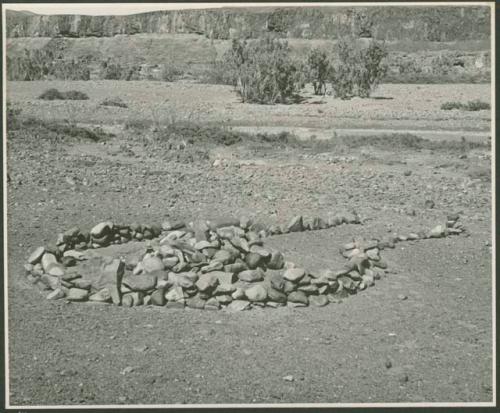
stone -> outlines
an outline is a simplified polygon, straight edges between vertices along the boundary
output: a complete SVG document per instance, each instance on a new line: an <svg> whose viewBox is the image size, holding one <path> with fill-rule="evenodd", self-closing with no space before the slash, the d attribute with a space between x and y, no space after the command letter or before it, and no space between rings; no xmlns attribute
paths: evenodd
<svg viewBox="0 0 500 413"><path fill-rule="evenodd" d="M362 276L362 280L364 284L368 287L370 287L374 285L375 284L374 277L372 274L366 274L366 273Z"/></svg>
<svg viewBox="0 0 500 413"><path fill-rule="evenodd" d="M232 273L237 274L243 271L248 269L248 266L243 262L234 262L236 263L226 265L223 267L223 271Z"/></svg>
<svg viewBox="0 0 500 413"><path fill-rule="evenodd" d="M165 295L165 299L170 302L171 301L177 301L184 300L184 295L181 287L177 286L173 286Z"/></svg>
<svg viewBox="0 0 500 413"><path fill-rule="evenodd" d="M327 294L330 290L330 285L324 285L318 288L318 294Z"/></svg>
<svg viewBox="0 0 500 413"><path fill-rule="evenodd" d="M319 287L326 285L328 285L331 280L323 276L323 277L318 278L314 278L311 280L311 284L316 286Z"/></svg>
<svg viewBox="0 0 500 413"><path fill-rule="evenodd" d="M307 296L304 292L300 291L294 291L289 294L288 293L287 302L305 304L303 305L308 305L309 301L308 297Z"/></svg>
<svg viewBox="0 0 500 413"><path fill-rule="evenodd" d="M229 284L223 283L225 284L219 284L216 288L214 292L214 294L219 295L226 295L231 294L235 291L237 287L233 284Z"/></svg>
<svg viewBox="0 0 500 413"><path fill-rule="evenodd" d="M195 285L195 282L198 280L193 280L193 278L185 275L189 273L180 273L182 274L177 274L175 281L175 285L179 286L184 290L188 289L192 289Z"/></svg>
<svg viewBox="0 0 500 413"><path fill-rule="evenodd" d="M282 274L280 273L272 273L268 278L269 281L272 287L277 290L282 292L284 290L285 284L285 279L284 279Z"/></svg>
<svg viewBox="0 0 500 413"><path fill-rule="evenodd" d="M123 294L122 300L121 302L122 306L127 307L132 307L134 303L132 296L129 295L131 294L125 294L124 296Z"/></svg>
<svg viewBox="0 0 500 413"><path fill-rule="evenodd" d="M202 299L199 294L198 294L186 300L186 306L190 308L195 309L203 310L206 304L206 300Z"/></svg>
<svg viewBox="0 0 500 413"><path fill-rule="evenodd" d="M270 269L275 270L279 270L283 268L284 264L284 257L282 253L278 251L273 251L275 252L272 252L268 262L267 262L266 266Z"/></svg>
<svg viewBox="0 0 500 413"><path fill-rule="evenodd" d="M203 249L210 248L211 246L210 242L206 240L202 240L195 243L194 248L197 250L202 251Z"/></svg>
<svg viewBox="0 0 500 413"><path fill-rule="evenodd" d="M133 275L123 278L122 283L129 287L132 291L149 291L154 289L157 283L157 276L149 274L145 274L137 275Z"/></svg>
<svg viewBox="0 0 500 413"><path fill-rule="evenodd" d="M355 281L359 281L362 280L362 275L356 270L352 270L354 271L351 271L346 275L350 278Z"/></svg>
<svg viewBox="0 0 500 413"><path fill-rule="evenodd" d="M42 274L40 277L40 281L45 285L51 289L54 290L61 287L61 281L59 277L54 276L47 274Z"/></svg>
<svg viewBox="0 0 500 413"><path fill-rule="evenodd" d="M164 306L166 303L165 292L163 288L159 289L156 289L151 295L151 304L155 305L156 306Z"/></svg>
<svg viewBox="0 0 500 413"><path fill-rule="evenodd" d="M46 269L47 274L61 278L63 277L65 272L64 270L64 266L61 264L57 263L53 263L48 266L47 271Z"/></svg>
<svg viewBox="0 0 500 413"><path fill-rule="evenodd" d="M361 253L361 250L357 248L356 248L349 250L342 253L342 255L346 258L350 258L355 256Z"/></svg>
<svg viewBox="0 0 500 413"><path fill-rule="evenodd" d="M90 280L80 279L75 279L70 283L76 288L88 290L92 289L91 288L91 282Z"/></svg>
<svg viewBox="0 0 500 413"><path fill-rule="evenodd" d="M42 257L41 260L42 267L45 272L47 272L50 265L59 263L58 262L56 257L53 253L45 252Z"/></svg>
<svg viewBox="0 0 500 413"><path fill-rule="evenodd" d="M168 301L166 304L166 308L171 309L184 309L186 303L184 299L176 301Z"/></svg>
<svg viewBox="0 0 500 413"><path fill-rule="evenodd" d="M231 303L232 302L232 298L231 295L225 294L221 294L223 295L218 295L214 297L223 305L227 305Z"/></svg>
<svg viewBox="0 0 500 413"><path fill-rule="evenodd" d="M262 302L266 300L267 296L267 291L265 287L263 285L257 284L245 290L245 294L249 301L252 302Z"/></svg>
<svg viewBox="0 0 500 413"><path fill-rule="evenodd" d="M251 305L249 301L237 299L238 300L233 300L226 308L230 311L243 311L249 309Z"/></svg>
<svg viewBox="0 0 500 413"><path fill-rule="evenodd" d="M105 288L89 296L89 301L106 303L111 302L112 302L112 297L110 292L109 289Z"/></svg>
<svg viewBox="0 0 500 413"><path fill-rule="evenodd" d="M234 237L230 239L230 243L236 248L241 251L245 252L249 252L250 251L250 247L247 240L241 237Z"/></svg>
<svg viewBox="0 0 500 413"><path fill-rule="evenodd" d="M245 229L249 229L252 224L252 220L248 217L246 216L242 216L241 218L240 216L239 224L240 228Z"/></svg>
<svg viewBox="0 0 500 413"><path fill-rule="evenodd" d="M285 232L300 232L304 230L303 223L303 217L299 215L300 216L295 216L288 224L285 229Z"/></svg>
<svg viewBox="0 0 500 413"><path fill-rule="evenodd" d="M310 285L313 278L307 274L299 280L297 284L300 286Z"/></svg>
<svg viewBox="0 0 500 413"><path fill-rule="evenodd" d="M366 251L366 256L367 254L368 259L375 261L379 261L380 259L379 251L378 248L374 248Z"/></svg>
<svg viewBox="0 0 500 413"><path fill-rule="evenodd" d="M250 248L250 252L255 253L259 255L263 258L268 258L271 256L271 252L265 248L259 245L252 245Z"/></svg>
<svg viewBox="0 0 500 413"><path fill-rule="evenodd" d="M202 292L210 290L216 288L219 283L217 276L212 273L208 273L206 274L202 274L198 280L195 284L199 291L203 291Z"/></svg>
<svg viewBox="0 0 500 413"><path fill-rule="evenodd" d="M431 200L426 200L424 204L425 208L431 209L434 208L435 204L435 202Z"/></svg>
<svg viewBox="0 0 500 413"><path fill-rule="evenodd" d="M419 238L418 234L414 233L410 233L408 236L408 240L418 240Z"/></svg>
<svg viewBox="0 0 500 413"><path fill-rule="evenodd" d="M110 221L105 221L107 222L102 222L94 226L90 231L90 235L95 238L99 238L104 236L108 234L113 228L113 223Z"/></svg>
<svg viewBox="0 0 500 413"><path fill-rule="evenodd" d="M281 226L275 225L274 224L269 226L268 231L270 235L277 235L282 234L282 231L280 227Z"/></svg>
<svg viewBox="0 0 500 413"><path fill-rule="evenodd" d="M219 284L231 284L235 282L236 278L235 274L227 272L219 271L214 271L209 274L213 274L217 277Z"/></svg>
<svg viewBox="0 0 500 413"><path fill-rule="evenodd" d="M60 288L56 288L56 289L49 293L46 298L49 300L57 300L65 297L65 295L64 291Z"/></svg>
<svg viewBox="0 0 500 413"><path fill-rule="evenodd" d="M340 276L338 280L340 285L340 282L344 289L351 291L355 290L355 285L354 281L350 278L346 276Z"/></svg>
<svg viewBox="0 0 500 413"><path fill-rule="evenodd" d="M296 290L297 288L297 284L287 280L285 280L283 288L283 292L287 294L288 294Z"/></svg>
<svg viewBox="0 0 500 413"><path fill-rule="evenodd" d="M445 236L445 229L442 225L438 225L432 229L429 234L429 237L432 238L440 238Z"/></svg>
<svg viewBox="0 0 500 413"><path fill-rule="evenodd" d="M233 299L234 300L239 300L245 298L245 293L243 288L239 287L237 287L233 293L232 292L231 296Z"/></svg>
<svg viewBox="0 0 500 413"><path fill-rule="evenodd" d="M298 282L299 280L305 276L305 270L301 268L291 268L289 269L288 269L284 272L283 277L287 280L294 282Z"/></svg>
<svg viewBox="0 0 500 413"><path fill-rule="evenodd" d="M41 247L36 248L31 254L28 259L28 263L33 265L39 263L41 260L45 252L45 248L43 246L39 246Z"/></svg>
<svg viewBox="0 0 500 413"><path fill-rule="evenodd" d="M207 310L219 310L221 306L221 305L216 299L212 297L206 301L205 306L204 308Z"/></svg>
<svg viewBox="0 0 500 413"><path fill-rule="evenodd" d="M317 293L319 288L317 285L310 284L308 285L299 285L297 289L298 291L302 291L309 295L309 294L313 294Z"/></svg>
<svg viewBox="0 0 500 413"><path fill-rule="evenodd" d="M67 256L63 256L61 262L64 267L72 267L76 265L77 261L74 257Z"/></svg>
<svg viewBox="0 0 500 413"><path fill-rule="evenodd" d="M264 275L263 271L259 268L258 269L252 270L246 270L241 272L237 275L239 280L246 282L254 282L261 281L264 279Z"/></svg>
<svg viewBox="0 0 500 413"><path fill-rule="evenodd" d="M309 304L312 305L320 307L325 306L329 304L329 302L328 298L324 295L312 295L308 297L309 299Z"/></svg>
<svg viewBox="0 0 500 413"><path fill-rule="evenodd" d="M213 260L221 262L224 265L231 264L233 263L235 258L233 254L226 250L222 250L222 249L217 251L213 257Z"/></svg>
<svg viewBox="0 0 500 413"><path fill-rule="evenodd" d="M151 272L159 270L164 270L165 266L161 258L156 256L152 256L145 258L142 262L142 266L145 272Z"/></svg>
<svg viewBox="0 0 500 413"><path fill-rule="evenodd" d="M164 231L171 231L180 229L185 227L185 223L181 221L176 221L166 220L162 222L161 227Z"/></svg>
<svg viewBox="0 0 500 413"><path fill-rule="evenodd" d="M75 288L69 288L67 296L67 300L72 301L85 301L87 300L89 295L89 291L85 289Z"/></svg>
<svg viewBox="0 0 500 413"><path fill-rule="evenodd" d="M381 258L380 260L376 261L373 262L373 266L376 267L381 268L379 269L384 269L388 268L388 266L387 262L383 259Z"/></svg>
<svg viewBox="0 0 500 413"><path fill-rule="evenodd" d="M179 262L179 258L176 256L169 256L171 257L166 257L162 259L162 262L164 266L164 268L171 269L175 267ZM150 271L153 272L155 271Z"/></svg>
<svg viewBox="0 0 500 413"><path fill-rule="evenodd" d="M249 252L245 257L245 262L249 269L255 269L259 266L260 262L261 264L262 256L254 252Z"/></svg>
<svg viewBox="0 0 500 413"><path fill-rule="evenodd" d="M286 294L271 287L267 287L267 298L271 301L279 303L286 303L287 299L287 298Z"/></svg>

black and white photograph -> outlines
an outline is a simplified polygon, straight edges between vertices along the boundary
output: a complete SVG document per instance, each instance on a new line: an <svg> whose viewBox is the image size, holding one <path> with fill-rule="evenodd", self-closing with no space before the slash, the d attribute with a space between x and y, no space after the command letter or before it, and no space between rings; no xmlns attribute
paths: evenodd
<svg viewBox="0 0 500 413"><path fill-rule="evenodd" d="M33 409L211 408L418 407L496 407L495 154L495 2L301 3L2 3L3 81L3 165L4 407L20 413Z"/></svg>

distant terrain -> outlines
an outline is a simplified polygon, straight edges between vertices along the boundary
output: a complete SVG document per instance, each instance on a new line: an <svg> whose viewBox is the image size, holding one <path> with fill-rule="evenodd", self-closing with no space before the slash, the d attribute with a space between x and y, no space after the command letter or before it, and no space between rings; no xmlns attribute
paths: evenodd
<svg viewBox="0 0 500 413"><path fill-rule="evenodd" d="M442 7L433 9L413 7L351 8L340 7L298 8L276 8L163 11L124 16L41 15L8 11L6 18L8 79L13 80L37 80L56 79L79 80L113 79L118 80L165 80L164 72L174 73L177 78L207 82L209 70L228 48L233 38L258 38L268 34L286 38L297 55L302 56L315 45L330 50L338 39L345 36L362 37L369 36L386 43L389 51L388 62L389 69L384 81L399 83L439 83L490 82L490 9L486 7Z"/></svg>

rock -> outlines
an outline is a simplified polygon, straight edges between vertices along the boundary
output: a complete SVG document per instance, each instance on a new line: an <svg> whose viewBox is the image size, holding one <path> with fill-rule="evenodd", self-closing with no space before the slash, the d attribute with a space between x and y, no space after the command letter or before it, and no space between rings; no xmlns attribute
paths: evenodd
<svg viewBox="0 0 500 413"><path fill-rule="evenodd" d="M40 281L45 285L51 289L54 290L61 287L61 281L59 277L48 275L50 274L42 274L40 277Z"/></svg>
<svg viewBox="0 0 500 413"><path fill-rule="evenodd" d="M41 247L36 248L31 254L28 259L28 263L34 265L40 262L45 252L45 248L43 246L39 246Z"/></svg>
<svg viewBox="0 0 500 413"><path fill-rule="evenodd" d="M378 261L374 261L373 263L373 266L376 267L383 269L389 268L387 262L383 259L382 258Z"/></svg>
<svg viewBox="0 0 500 413"><path fill-rule="evenodd" d="M324 295L311 295L307 298L309 298L309 304L312 305L320 307L327 305L329 302L328 298Z"/></svg>
<svg viewBox="0 0 500 413"><path fill-rule="evenodd" d="M307 295L312 294L314 294L318 292L318 286L311 284L307 285L299 285L299 286L297 290L305 292Z"/></svg>
<svg viewBox="0 0 500 413"><path fill-rule="evenodd" d="M222 305L226 305L232 302L232 298L231 295L225 294L221 294L223 295L216 295L215 297Z"/></svg>
<svg viewBox="0 0 500 413"><path fill-rule="evenodd" d="M197 309L201 310L205 308L206 300L202 299L199 294L196 295L186 300L186 306L193 309Z"/></svg>
<svg viewBox="0 0 500 413"><path fill-rule="evenodd" d="M268 278L272 287L277 290L281 292L284 290L285 284L285 279L284 279L282 274L280 273L273 273Z"/></svg>
<svg viewBox="0 0 500 413"><path fill-rule="evenodd" d="M385 362L385 366L388 370L389 369L392 367L392 362L388 357Z"/></svg>
<svg viewBox="0 0 500 413"><path fill-rule="evenodd" d="M361 250L357 248L354 248L354 249L343 252L342 255L346 258L350 258L355 256L361 253Z"/></svg>
<svg viewBox="0 0 500 413"><path fill-rule="evenodd" d="M304 292L300 291L294 291L289 294L288 295L287 300L288 302L304 304L304 305L308 305L309 301L307 296Z"/></svg>
<svg viewBox="0 0 500 413"><path fill-rule="evenodd" d="M165 298L168 302L173 301L179 301L184 300L184 295L181 287L177 286L173 286L165 295Z"/></svg>
<svg viewBox="0 0 500 413"><path fill-rule="evenodd" d="M311 282L313 278L307 274L299 280L298 283L299 286L303 286L311 284Z"/></svg>
<svg viewBox="0 0 500 413"><path fill-rule="evenodd" d="M295 216L288 224L285 228L285 232L300 232L304 230L303 223L303 217L299 215L300 216Z"/></svg>
<svg viewBox="0 0 500 413"><path fill-rule="evenodd" d="M400 294L396 297L400 300L407 300L408 298L407 296L403 294Z"/></svg>
<svg viewBox="0 0 500 413"><path fill-rule="evenodd" d="M247 240L241 237L234 237L230 239L230 243L236 248L241 251L245 252L249 252L250 251L250 247Z"/></svg>
<svg viewBox="0 0 500 413"><path fill-rule="evenodd" d="M426 200L424 204L425 208L430 209L434 208L435 204L435 202L431 200Z"/></svg>
<svg viewBox="0 0 500 413"><path fill-rule="evenodd" d="M44 271L47 272L50 266L58 263L56 256L54 254L47 252L45 252L42 257L41 260L41 264Z"/></svg>
<svg viewBox="0 0 500 413"><path fill-rule="evenodd" d="M199 291L205 292L206 291L216 288L216 287L219 283L217 276L212 273L208 273L200 276L198 280L195 284Z"/></svg>
<svg viewBox="0 0 500 413"><path fill-rule="evenodd" d="M257 268L261 262L262 258L262 256L254 252L249 252L245 257L245 262L248 267L248 268L252 269L252 270Z"/></svg>
<svg viewBox="0 0 500 413"><path fill-rule="evenodd" d="M414 233L410 233L408 236L408 240L418 240L419 238L418 234Z"/></svg>
<svg viewBox="0 0 500 413"><path fill-rule="evenodd" d="M157 277L155 275L147 274L148 273L140 275L133 275L125 277L122 282L124 284L134 291L149 291L154 289L156 285L157 281Z"/></svg>
<svg viewBox="0 0 500 413"><path fill-rule="evenodd" d="M164 231L169 231L178 230L185 227L185 223L181 221L173 221L167 220L162 222L161 227Z"/></svg>
<svg viewBox="0 0 500 413"><path fill-rule="evenodd" d="M252 302L262 302L266 300L267 296L267 292L266 288L262 285L261 284L257 284L245 290L245 295L251 303Z"/></svg>
<svg viewBox="0 0 500 413"><path fill-rule="evenodd" d="M219 284L231 284L235 282L236 278L235 274L221 271L216 271L209 273L214 275L217 277Z"/></svg>
<svg viewBox="0 0 500 413"><path fill-rule="evenodd" d="M284 278L292 282L297 282L302 278L305 276L305 270L301 268L290 268L285 271L283 275Z"/></svg>
<svg viewBox="0 0 500 413"><path fill-rule="evenodd" d="M156 256L152 256L145 258L142 262L142 266L145 272L151 272L160 270L164 270L165 266L161 258Z"/></svg>
<svg viewBox="0 0 500 413"><path fill-rule="evenodd" d="M328 285L331 280L323 276L323 277L318 278L314 278L311 280L311 284L320 287L326 285Z"/></svg>
<svg viewBox="0 0 500 413"><path fill-rule="evenodd" d="M346 275L350 278L355 281L360 281L362 280L362 276L358 271L354 270L352 271L351 271Z"/></svg>
<svg viewBox="0 0 500 413"><path fill-rule="evenodd" d="M284 257L282 253L278 251L274 251L276 252L272 252L269 260L266 265L269 269L278 270L282 269L284 265Z"/></svg>
<svg viewBox="0 0 500 413"><path fill-rule="evenodd" d="M171 309L184 309L185 305L186 304L184 299L177 301L168 301L166 304L166 308Z"/></svg>
<svg viewBox="0 0 500 413"><path fill-rule="evenodd" d="M72 301L86 301L88 298L89 294L88 290L77 288L69 288L67 296L67 300Z"/></svg>
<svg viewBox="0 0 500 413"><path fill-rule="evenodd" d="M249 217L243 216L241 218L240 216L239 224L240 228L245 229L249 229L252 224L252 220Z"/></svg>
<svg viewBox="0 0 500 413"><path fill-rule="evenodd" d="M90 280L80 279L76 279L71 282L75 288L90 290L91 288L91 282Z"/></svg>
<svg viewBox="0 0 500 413"><path fill-rule="evenodd" d="M216 231L218 228L233 227L239 227L240 225L240 220L235 218L227 217L225 218L219 219L207 220L206 222L208 226L212 231Z"/></svg>
<svg viewBox="0 0 500 413"><path fill-rule="evenodd" d="M100 238L106 235L111 231L113 227L113 223L110 221L105 221L107 222L102 222L93 227L90 231L90 235L95 238Z"/></svg>
<svg viewBox="0 0 500 413"><path fill-rule="evenodd" d="M232 292L231 296L233 299L234 300L239 300L245 298L244 288L237 287L233 293Z"/></svg>
<svg viewBox="0 0 500 413"><path fill-rule="evenodd" d="M221 305L216 299L212 297L206 301L205 306L204 308L207 310L219 310L221 306Z"/></svg>
<svg viewBox="0 0 500 413"><path fill-rule="evenodd" d="M374 277L372 274L367 274L365 273L362 277L362 282L368 287L370 287L374 285L375 284Z"/></svg>
<svg viewBox="0 0 500 413"><path fill-rule="evenodd" d="M366 256L367 254L368 259L375 261L379 261L380 259L379 251L378 248L374 248L366 251Z"/></svg>
<svg viewBox="0 0 500 413"><path fill-rule="evenodd" d="M77 261L75 258L68 256L63 256L61 262L64 267L71 267L75 266Z"/></svg>
<svg viewBox="0 0 500 413"><path fill-rule="evenodd" d="M217 251L213 257L213 260L221 262L224 265L231 264L234 262L235 258L233 254L227 250L222 249Z"/></svg>
<svg viewBox="0 0 500 413"><path fill-rule="evenodd" d="M171 269L175 267L179 262L179 258L176 256L170 256L172 257L167 257L162 259L162 262L164 266L164 268L169 269ZM151 271L152 274L155 271Z"/></svg>
<svg viewBox="0 0 500 413"><path fill-rule="evenodd" d="M46 298L49 300L57 300L65 297L65 295L64 291L60 288L56 288L56 289L49 293Z"/></svg>
<svg viewBox="0 0 500 413"><path fill-rule="evenodd" d="M294 377L291 375L287 375L289 376L284 376L283 379L285 381L292 382L294 381Z"/></svg>
<svg viewBox="0 0 500 413"><path fill-rule="evenodd" d="M270 235L277 235L282 234L282 230L281 230L280 226L276 225L271 225L270 227L269 225L268 231Z"/></svg>
<svg viewBox="0 0 500 413"><path fill-rule="evenodd" d="M65 272L64 270L64 266L61 264L57 263L53 263L48 266L47 271L46 269L47 274L61 278L63 277Z"/></svg>
<svg viewBox="0 0 500 413"><path fill-rule="evenodd" d="M267 287L267 298L272 301L274 302L281 303L286 303L287 299L287 298L286 294L271 287Z"/></svg>
<svg viewBox="0 0 500 413"><path fill-rule="evenodd" d="M151 295L151 304L155 305L156 306L164 306L166 303L165 292L163 288L159 289L156 289Z"/></svg>
<svg viewBox="0 0 500 413"><path fill-rule="evenodd" d="M297 288L297 284L287 280L285 280L283 288L283 292L286 294L288 294L296 290Z"/></svg>
<svg viewBox="0 0 500 413"><path fill-rule="evenodd" d="M259 268L258 269L252 270L246 270L239 273L238 276L239 280L247 282L254 282L261 281L264 279L264 275L263 271Z"/></svg>
<svg viewBox="0 0 500 413"><path fill-rule="evenodd" d="M442 225L438 225L432 229L429 234L429 237L432 238L440 238L445 236L445 229Z"/></svg>
<svg viewBox="0 0 500 413"><path fill-rule="evenodd" d="M226 272L237 274L249 268L248 267L244 262L234 262L236 263L225 265L223 269L225 273Z"/></svg>
<svg viewBox="0 0 500 413"><path fill-rule="evenodd" d="M106 288L105 288L89 296L89 301L107 303L112 301L112 297L110 291Z"/></svg>
<svg viewBox="0 0 500 413"><path fill-rule="evenodd" d="M330 285L324 285L318 288L318 294L327 294L330 290L335 291L335 290L330 288Z"/></svg>
<svg viewBox="0 0 500 413"><path fill-rule="evenodd" d="M233 300L226 308L230 311L242 311L246 310L250 308L250 303L249 301L237 299L238 300Z"/></svg>
<svg viewBox="0 0 500 413"><path fill-rule="evenodd" d="M219 284L216 288L214 294L219 295L226 295L231 294L235 291L237 287L233 284L229 284L223 283L225 284Z"/></svg>

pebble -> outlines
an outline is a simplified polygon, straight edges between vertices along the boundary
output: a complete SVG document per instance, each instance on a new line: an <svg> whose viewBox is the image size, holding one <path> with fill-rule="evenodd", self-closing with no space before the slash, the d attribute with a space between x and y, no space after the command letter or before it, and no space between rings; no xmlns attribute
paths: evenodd
<svg viewBox="0 0 500 413"><path fill-rule="evenodd" d="M292 382L294 381L294 377L291 375L286 375L288 376L285 376L284 375L283 380L288 382Z"/></svg>
<svg viewBox="0 0 500 413"><path fill-rule="evenodd" d="M405 300L409 298L407 296L403 294L400 294L396 297L400 300Z"/></svg>

